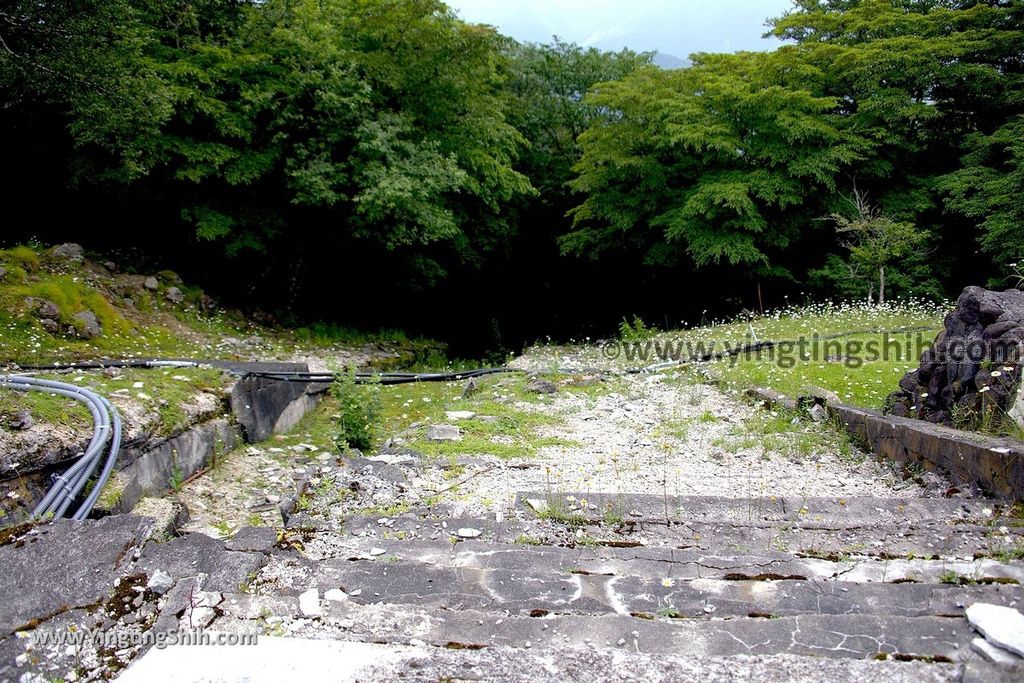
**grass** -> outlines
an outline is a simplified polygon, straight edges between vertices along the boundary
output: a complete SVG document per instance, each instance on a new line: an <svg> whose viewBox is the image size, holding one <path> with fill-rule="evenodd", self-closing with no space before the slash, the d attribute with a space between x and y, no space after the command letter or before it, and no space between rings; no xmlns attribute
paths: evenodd
<svg viewBox="0 0 1024 683"><path fill-rule="evenodd" d="M916 367L920 354L942 326L942 310L917 303L900 306L818 306L792 310L775 317L755 320L752 324L758 339L786 340L807 339L806 346L786 346L747 356L741 356L712 363L712 367L727 384L736 385L754 384L771 388L790 396L800 396L810 384L835 392L842 401L856 406L881 408L888 394L897 389L903 375ZM723 338L736 333L739 328L735 325L712 329L709 336ZM910 329L915 331L886 334L878 330ZM840 339L814 339L851 332Z"/></svg>
<svg viewBox="0 0 1024 683"><path fill-rule="evenodd" d="M463 398L466 382L409 384L383 388L380 434L392 435L404 432L409 446L428 456L442 458L468 454L494 456L504 458L531 457L544 447L572 447L578 445L572 440L540 434L542 428L557 424L558 420L542 410L554 400L549 396L530 393L525 389L530 380L527 376L515 374L477 378L477 391ZM462 434L462 441L434 442L424 439L428 425L450 423L458 426ZM565 384L565 390L589 396L607 390L606 384ZM477 414L472 418L452 421L446 418L445 411L469 411Z"/></svg>
<svg viewBox="0 0 1024 683"><path fill-rule="evenodd" d="M242 350L268 359L311 349L326 350L372 345L393 352L376 362L390 367L409 364L442 348L439 343L421 339L412 340L396 330L367 332L321 323L295 329L262 327L244 319L241 314L204 310L202 290L182 284L171 272L157 273L161 288L155 292L144 289L136 277L113 274L93 263L72 264L54 259L40 247L18 246L0 251L0 265L8 272L0 282L0 363L40 364L107 357L176 357L242 359L239 349L224 341L231 338L259 338L259 348ZM75 314L91 310L103 328L102 336L88 341L71 334L46 332L34 314L35 300L50 300L58 306L62 331L80 324L74 320ZM166 289L172 284L182 290L186 301L179 306L166 301Z"/></svg>

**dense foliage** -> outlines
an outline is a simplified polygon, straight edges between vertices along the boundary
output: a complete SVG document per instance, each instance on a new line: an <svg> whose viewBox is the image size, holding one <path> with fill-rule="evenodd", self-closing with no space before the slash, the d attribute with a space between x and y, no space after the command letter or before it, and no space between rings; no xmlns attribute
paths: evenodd
<svg viewBox="0 0 1024 683"><path fill-rule="evenodd" d="M876 280L852 277L866 257L838 236L829 217L857 218L846 199L861 191L892 224L914 232L911 247L885 263L888 294L943 296L966 284L1004 277L1024 238L1024 0L799 0L770 29L787 44L771 53L694 54L692 68L664 71L650 65L650 54L604 53L556 41L546 46L517 44L489 28L464 23L439 0L12 0L0 7L0 138L7 153L0 179L9 202L4 239L78 240L94 248L133 250L127 261L178 268L238 302L303 316L395 324L380 309L426 321L430 306L467 292L490 300L476 321L500 337L502 327L565 325L569 300L581 320L598 316L611 325L629 313L692 315L704 309L765 306L799 294L866 296ZM524 299L544 311L519 314ZM343 307L327 292L349 291ZM701 301L679 295L699 286Z"/></svg>

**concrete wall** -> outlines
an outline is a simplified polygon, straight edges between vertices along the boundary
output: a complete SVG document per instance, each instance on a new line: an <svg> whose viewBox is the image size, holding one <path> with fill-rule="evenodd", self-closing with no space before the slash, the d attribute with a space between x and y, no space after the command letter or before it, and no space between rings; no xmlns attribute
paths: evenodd
<svg viewBox="0 0 1024 683"><path fill-rule="evenodd" d="M877 411L828 402L826 407L829 414L863 445L877 454L903 464L917 463L926 470L937 470L959 485L977 486L989 495L1008 500L1024 500L1024 443L1010 439L954 429L916 419L884 415ZM769 389L754 387L747 392L752 396L771 405L793 410L798 405L794 399Z"/></svg>

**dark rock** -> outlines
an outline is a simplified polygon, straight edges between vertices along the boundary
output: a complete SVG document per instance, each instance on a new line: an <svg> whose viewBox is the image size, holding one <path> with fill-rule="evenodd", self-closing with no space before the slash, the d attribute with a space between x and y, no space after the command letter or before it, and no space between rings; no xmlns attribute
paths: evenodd
<svg viewBox="0 0 1024 683"><path fill-rule="evenodd" d="M36 316L41 319L59 320L60 316L60 309L54 302L43 299L34 300L34 312Z"/></svg>
<svg viewBox="0 0 1024 683"><path fill-rule="evenodd" d="M31 428L34 423L29 413L25 409L17 412L15 416L9 420L9 427L14 430L26 430Z"/></svg>
<svg viewBox="0 0 1024 683"><path fill-rule="evenodd" d="M1018 326L1016 321L1004 321L991 324L984 329L982 333L983 338L988 339L997 339L1010 330Z"/></svg>
<svg viewBox="0 0 1024 683"><path fill-rule="evenodd" d="M1013 398L1017 367L1004 368L1019 365L1024 344L1024 292L1017 290L991 291L978 287L968 287L961 294L954 309L944 318L944 329L936 336L934 348L922 352L918 368L904 376L899 383L899 396L890 396L887 402L893 415L905 416L903 405L913 407L923 393L927 393L918 417L935 423L950 424L952 415L956 414L961 422L982 419L983 409L994 414L1007 409Z"/></svg>
<svg viewBox="0 0 1024 683"><path fill-rule="evenodd" d="M40 324L44 330L48 333L52 335L58 335L60 332L60 326L58 322L54 320L50 319L40 319Z"/></svg>
<svg viewBox="0 0 1024 683"><path fill-rule="evenodd" d="M73 262L81 262L84 258L84 251L81 245L73 243L67 243L56 246L52 250L52 255L57 258Z"/></svg>
<svg viewBox="0 0 1024 683"><path fill-rule="evenodd" d="M169 302L176 304L181 304L186 299L183 293L177 286L173 286L167 289L165 296Z"/></svg>
<svg viewBox="0 0 1024 683"><path fill-rule="evenodd" d="M256 527L248 526L240 529L233 538L226 542L226 549L243 552L257 552L266 553L270 551L277 541L277 531L270 527Z"/></svg>
<svg viewBox="0 0 1024 683"><path fill-rule="evenodd" d="M905 391L912 394L917 392L919 384L919 371L915 370L906 374L899 382L899 387Z"/></svg>
<svg viewBox="0 0 1024 683"><path fill-rule="evenodd" d="M534 379L527 384L526 391L539 394L553 394L558 390L555 384L547 380L539 379Z"/></svg>
<svg viewBox="0 0 1024 683"><path fill-rule="evenodd" d="M0 266L0 281L4 280L6 277L8 272L6 268L2 266Z"/></svg>
<svg viewBox="0 0 1024 683"><path fill-rule="evenodd" d="M84 311L74 315L73 317L76 323L75 330L78 336L83 339L90 340L102 336L102 328L94 313L90 311Z"/></svg>
<svg viewBox="0 0 1024 683"><path fill-rule="evenodd" d="M103 265L108 271L113 272L117 272L117 264L112 261L106 261Z"/></svg>

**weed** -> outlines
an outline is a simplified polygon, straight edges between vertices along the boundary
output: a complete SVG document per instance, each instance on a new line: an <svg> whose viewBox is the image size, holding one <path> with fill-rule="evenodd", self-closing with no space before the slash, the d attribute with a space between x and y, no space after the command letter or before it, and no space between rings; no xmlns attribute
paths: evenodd
<svg viewBox="0 0 1024 683"><path fill-rule="evenodd" d="M358 384L354 370L339 376L333 385L332 392L338 403L339 416L336 443L340 448L354 448L367 451L372 447L380 413L381 390L379 384Z"/></svg>

